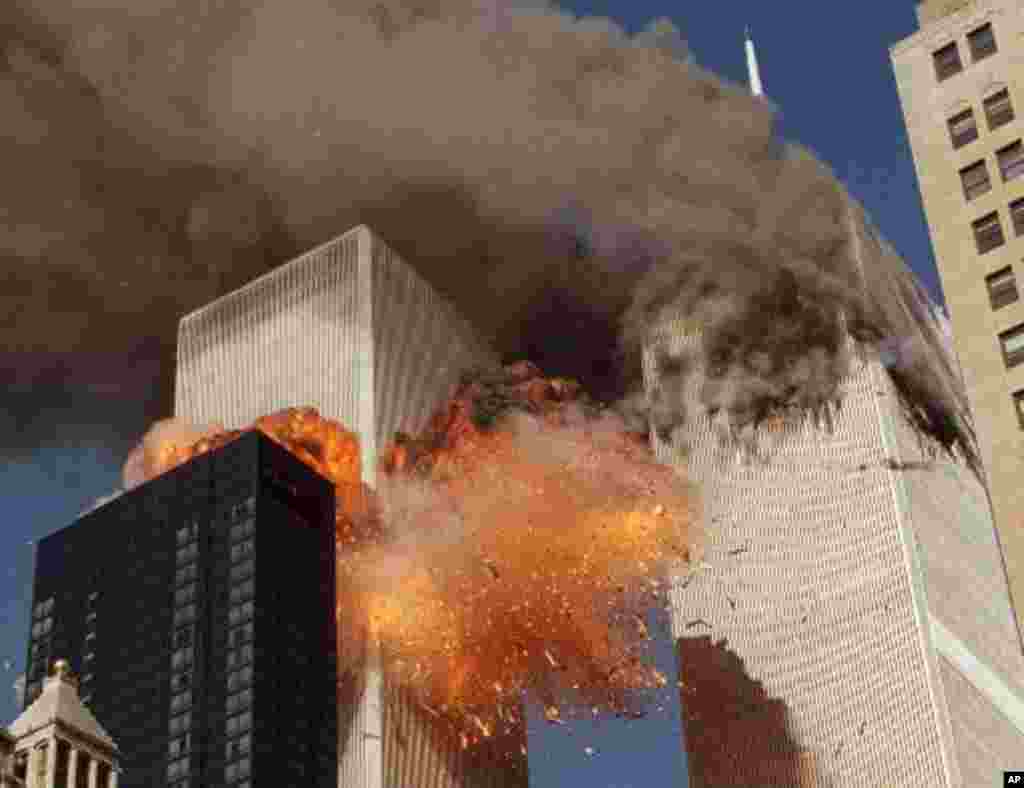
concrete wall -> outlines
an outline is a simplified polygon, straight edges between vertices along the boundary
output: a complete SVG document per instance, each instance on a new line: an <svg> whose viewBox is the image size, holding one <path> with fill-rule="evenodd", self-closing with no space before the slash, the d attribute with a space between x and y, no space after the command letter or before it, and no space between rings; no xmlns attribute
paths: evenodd
<svg viewBox="0 0 1024 788"><path fill-rule="evenodd" d="M358 227L185 317L180 324L174 415L197 423L220 421L228 427L242 427L261 415L290 406L310 406L359 433L365 482L374 484L377 454L397 431L418 432L467 367L495 359L489 349L475 337L468 323L366 227ZM527 785L525 757L502 763L488 751L466 754L396 688L387 686L377 660L369 659L366 672L343 683L339 715L339 788L418 788L467 788Z"/></svg>
<svg viewBox="0 0 1024 788"><path fill-rule="evenodd" d="M952 3L934 0L918 8L923 29L892 47L891 56L936 259L955 334L955 342L973 412L1019 625L1024 628L1024 465L1024 435L1013 407L1012 393L1024 390L1024 365L1006 370L997 335L1024 322L1024 299L995 310L991 309L984 277L1008 266L1015 272L1020 292L1024 295L1024 238L1016 236L1007 206L1024 195L1024 177L1003 183L994 152L1024 136L1024 0L977 0ZM978 255L971 222L993 211L998 212L1006 241L1003 246ZM1016 118L991 132L984 117L983 99L1002 88L1008 89ZM964 196L959 170L984 159L992 186L990 191L969 201ZM978 139L953 150L946 120L970 107L978 125ZM991 23L999 52L973 64L965 35L985 23ZM939 83L933 67L932 52L952 42L958 44L963 70Z"/></svg>

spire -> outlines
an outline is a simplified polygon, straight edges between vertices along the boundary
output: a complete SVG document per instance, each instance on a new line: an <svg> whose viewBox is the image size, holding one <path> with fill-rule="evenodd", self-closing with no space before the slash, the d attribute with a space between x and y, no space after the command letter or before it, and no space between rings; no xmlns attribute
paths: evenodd
<svg viewBox="0 0 1024 788"><path fill-rule="evenodd" d="M760 76L754 44L752 40L749 26L745 26L745 48L747 64L749 85L752 95L759 96L763 95L763 88Z"/></svg>

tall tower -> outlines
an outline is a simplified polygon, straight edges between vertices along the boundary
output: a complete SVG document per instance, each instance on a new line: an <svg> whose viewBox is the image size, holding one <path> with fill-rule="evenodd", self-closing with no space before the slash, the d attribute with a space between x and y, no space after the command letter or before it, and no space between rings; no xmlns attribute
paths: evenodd
<svg viewBox="0 0 1024 788"><path fill-rule="evenodd" d="M1020 66L1024 51L1024 2L1020 0L931 0L917 4L919 30L891 47L890 53L935 257L954 330L955 340L974 417L1019 628L1024 631L1024 442L1024 303L1019 296L1024 268L1024 123L1017 115L1024 106L1024 79Z"/></svg>
<svg viewBox="0 0 1024 788"><path fill-rule="evenodd" d="M754 43L751 37L749 26L745 28L745 48L748 76L748 83L752 94L756 96L763 96L763 90Z"/></svg>
<svg viewBox="0 0 1024 788"><path fill-rule="evenodd" d="M783 702L794 748L786 765L767 757L751 763L751 740L736 738L725 758L690 752L692 786L723 784L982 785L1013 765L1024 746L1024 706L1020 702L1024 667L984 484L959 462L933 450L910 426L883 355L852 345L858 363L841 387L843 405L828 432L807 420L780 420L759 429L754 453L736 452L721 421L705 413L695 383L683 393L691 420L665 441L652 434L658 457L679 467L701 487L709 543L703 568L672 583L673 631L680 639L685 683L688 656L705 652L696 635L723 642L767 696ZM645 351L645 382L652 395L659 387L658 356L666 352L702 363L699 329L667 314L659 337ZM846 198L852 250L861 264L887 255L893 268L902 266L853 200ZM918 284L924 341L942 351L947 386L962 393L962 381L934 306ZM752 93L762 90L750 36L746 48Z"/></svg>
<svg viewBox="0 0 1024 788"><path fill-rule="evenodd" d="M69 662L57 659L52 676L46 679L41 693L12 724L6 733L12 750L10 770L6 773L0 758L0 785L21 786L25 788L54 788L83 785L89 788L119 788L119 751L113 740L79 699L77 679L71 676ZM5 734L0 728L0 738Z"/></svg>
<svg viewBox="0 0 1024 788"><path fill-rule="evenodd" d="M399 431L417 434L466 368L497 360L464 319L367 227L357 227L182 319L179 331L175 416L197 423L217 421L229 427L243 426L261 415L289 406L311 406L359 434L364 482L374 485L377 451ZM388 685L378 655L371 650L360 675L343 677L338 710L338 788L462 788L524 786L529 781L525 758L506 758L509 742L490 748L485 745L465 751L399 688ZM525 739L511 747L517 754Z"/></svg>

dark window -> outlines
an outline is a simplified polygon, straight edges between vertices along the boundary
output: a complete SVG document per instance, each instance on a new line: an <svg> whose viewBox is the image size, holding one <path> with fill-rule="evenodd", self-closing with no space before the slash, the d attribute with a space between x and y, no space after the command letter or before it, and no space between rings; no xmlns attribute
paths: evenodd
<svg viewBox="0 0 1024 788"><path fill-rule="evenodd" d="M986 283L992 309L994 310L1018 301L1019 296L1012 267L1008 266L986 277Z"/></svg>
<svg viewBox="0 0 1024 788"><path fill-rule="evenodd" d="M981 160L961 170L960 175L963 190L966 200L970 201L990 191L991 183L984 160Z"/></svg>
<svg viewBox="0 0 1024 788"><path fill-rule="evenodd" d="M1000 334L999 338L1005 364L1008 369L1024 363L1024 323Z"/></svg>
<svg viewBox="0 0 1024 788"><path fill-rule="evenodd" d="M174 717L170 720L169 731L172 736L184 733L190 728L191 722L191 712L187 712L179 716Z"/></svg>
<svg viewBox="0 0 1024 788"><path fill-rule="evenodd" d="M1019 236L1024 234L1024 198L1021 198L1009 204L1009 209L1014 229L1015 234Z"/></svg>
<svg viewBox="0 0 1024 788"><path fill-rule="evenodd" d="M933 60L936 76L940 82L954 75L962 70L962 66L956 42L952 42L933 53Z"/></svg>
<svg viewBox="0 0 1024 788"><path fill-rule="evenodd" d="M977 124L973 114L973 110L968 109L948 119L947 123L952 144L955 150L977 139L978 135Z"/></svg>
<svg viewBox="0 0 1024 788"><path fill-rule="evenodd" d="M1018 419L1021 429L1024 429L1024 389L1014 392L1013 396L1014 404Z"/></svg>
<svg viewBox="0 0 1024 788"><path fill-rule="evenodd" d="M989 129L994 130L1014 120L1014 113L1008 90L1003 89L984 99L983 104Z"/></svg>
<svg viewBox="0 0 1024 788"><path fill-rule="evenodd" d="M983 254L993 249L1003 245L1005 241L999 217L995 211L973 222L972 226L979 255Z"/></svg>
<svg viewBox="0 0 1024 788"><path fill-rule="evenodd" d="M1019 139L1013 143L997 151L997 158L1003 181L1005 182L1013 180L1024 175L1024 145Z"/></svg>
<svg viewBox="0 0 1024 788"><path fill-rule="evenodd" d="M195 604L190 604L186 606L175 610L174 615L174 625L176 626L196 620L197 609Z"/></svg>
<svg viewBox="0 0 1024 788"><path fill-rule="evenodd" d="M986 23L968 34L967 38L972 57L972 61L976 62L997 52L997 48L992 27L990 23Z"/></svg>

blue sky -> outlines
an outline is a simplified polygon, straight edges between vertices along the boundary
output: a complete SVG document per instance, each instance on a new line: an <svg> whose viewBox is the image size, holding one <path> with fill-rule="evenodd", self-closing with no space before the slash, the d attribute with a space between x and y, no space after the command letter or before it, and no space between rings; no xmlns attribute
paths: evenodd
<svg viewBox="0 0 1024 788"><path fill-rule="evenodd" d="M656 17L667 16L677 24L700 64L727 79L744 82L743 28L750 24L757 44L765 90L779 109L781 134L813 149L847 185L937 299L941 295L888 56L887 46L916 30L913 2L767 4L725 0L713 3L670 4L656 0L579 0L562 6L578 15L607 16L634 32ZM123 456L103 445L81 444L40 451L23 461L0 468L0 507L4 527L0 531L0 680L0 724L16 715L12 682L23 669L35 540L69 523L92 500L116 486ZM595 730L580 728L571 736L532 721L534 785L606 788L676 784L679 764L677 717L659 726L607 722ZM671 670L673 653L663 646L656 657ZM594 757L582 753L587 745L595 748Z"/></svg>

